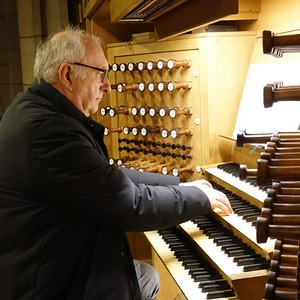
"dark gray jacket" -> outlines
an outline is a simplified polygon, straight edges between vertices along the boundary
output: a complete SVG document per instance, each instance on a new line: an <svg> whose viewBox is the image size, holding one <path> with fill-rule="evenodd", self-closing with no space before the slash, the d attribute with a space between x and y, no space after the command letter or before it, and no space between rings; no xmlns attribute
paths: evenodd
<svg viewBox="0 0 300 300"><path fill-rule="evenodd" d="M49 84L43 82L33 84L27 92L18 94L4 115L0 124L0 275L1 281L0 300L115 300L140 299L131 256L124 232L129 231L144 231L169 227L210 211L210 206L207 196L196 187L180 187L175 177L121 170L108 163L106 149L103 142L103 126L86 117L66 98Z"/></svg>

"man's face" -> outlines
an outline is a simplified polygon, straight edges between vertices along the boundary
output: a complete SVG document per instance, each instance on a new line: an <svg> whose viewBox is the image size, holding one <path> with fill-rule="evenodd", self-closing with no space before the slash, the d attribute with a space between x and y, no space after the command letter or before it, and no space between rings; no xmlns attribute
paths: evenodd
<svg viewBox="0 0 300 300"><path fill-rule="evenodd" d="M80 78L76 78L73 82L73 102L87 117L94 113L98 111L99 104L105 92L110 92L111 89L109 81L104 72L98 71L87 66L90 66L103 69L104 70L108 70L108 64L103 51L101 47L97 44L91 40L87 40L86 43L87 47L85 59L84 63L86 66L75 66L80 68L84 68L85 75L84 79Z"/></svg>

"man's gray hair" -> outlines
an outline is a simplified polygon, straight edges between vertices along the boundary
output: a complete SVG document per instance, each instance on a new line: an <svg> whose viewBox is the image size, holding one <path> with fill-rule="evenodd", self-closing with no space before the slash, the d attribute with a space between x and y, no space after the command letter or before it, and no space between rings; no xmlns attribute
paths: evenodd
<svg viewBox="0 0 300 300"><path fill-rule="evenodd" d="M98 37L78 28L78 27L67 26L65 29L49 37L38 45L36 49L36 54L34 66L34 76L38 81L45 80L46 82L53 83L57 74L59 66L65 62L71 63L76 62L85 62L86 47L85 42L88 37L103 47L104 45L103 41ZM74 65L74 71L76 72L76 76L80 77L84 77L85 74L83 68L77 68Z"/></svg>

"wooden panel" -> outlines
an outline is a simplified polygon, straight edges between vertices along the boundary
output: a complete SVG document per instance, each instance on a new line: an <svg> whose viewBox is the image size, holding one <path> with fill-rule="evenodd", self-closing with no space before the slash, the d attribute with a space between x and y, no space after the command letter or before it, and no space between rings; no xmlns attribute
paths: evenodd
<svg viewBox="0 0 300 300"><path fill-rule="evenodd" d="M196 28L210 24L226 16L238 13L238 0L214 0L213 2L209 0L190 0L183 5L176 8L160 17L155 20L155 28L157 35L160 40L174 36L192 30Z"/></svg>
<svg viewBox="0 0 300 300"><path fill-rule="evenodd" d="M100 35L105 31L105 37L110 35L115 37L109 40L114 42L116 39L120 41L126 41L131 40L132 34L150 31L156 31L156 38L161 40L170 38L192 30L196 28L201 27L223 20L256 20L260 11L260 4L261 0L217 0L213 1L205 0L182 0L171 7L161 12L154 16L151 16L151 20L135 22L123 22L118 23L118 20L123 17L135 7L140 4L143 0L125 0L121 1L117 0L90 0L84 10L84 16L91 19L91 17L98 27L103 27L101 31L99 28Z"/></svg>
<svg viewBox="0 0 300 300"><path fill-rule="evenodd" d="M104 116L98 116L98 120L106 126L111 128L140 125L159 126L170 130L177 127L184 128L190 128L194 131L192 136L182 136L176 139L170 137L163 139L160 134L151 134L145 137L113 133L106 137L106 141L109 146L110 157L117 158L127 155L145 159L170 163L175 166L193 166L193 174L186 173L181 176L182 181L202 178L201 165L214 163L222 161L221 152L224 142L219 138L219 134L231 135L234 129L237 111L242 92L242 88L246 78L248 65L251 57L251 51L257 36L252 32L240 32L236 33L214 33L182 36L172 40L153 43L140 44L134 43L130 44L124 43L109 45L108 52L109 63L124 63L144 61L152 61L173 59L178 60L187 59L191 60L192 66L185 68L179 68L171 70L163 70L123 72L110 72L109 78L112 84L123 83L144 83L164 81L187 81L191 82L191 88L187 90L181 89L171 92L130 91L119 93L115 90L101 102L101 107L109 106L114 107L123 105L129 108L147 106L157 107L164 106L169 108L176 107L191 107L193 114L189 116L179 116L173 119L168 116L163 118L158 116L152 117L148 114L144 116L120 115L114 117ZM119 152L119 148L127 145L119 143L118 138L158 141L164 143L187 145L192 145L193 149L186 151L180 149L164 148L157 148L162 151L179 152L183 154L192 154L192 159L165 157L159 155ZM136 145L128 145L133 148Z"/></svg>
<svg viewBox="0 0 300 300"><path fill-rule="evenodd" d="M102 5L107 1L105 0L89 0L85 6L84 3L83 3L84 11L84 17L86 17L90 18L94 16ZM82 0L82 2L84 1Z"/></svg>
<svg viewBox="0 0 300 300"><path fill-rule="evenodd" d="M152 263L155 268L158 272L160 277L160 290L156 298L156 300L164 300L168 299L173 300L187 300L187 299L167 269L157 253L156 253L154 249L152 247Z"/></svg>
<svg viewBox="0 0 300 300"><path fill-rule="evenodd" d="M143 2L143 0L121 0L123 1L115 0L111 0L110 3L110 16L112 23L116 22L127 14L134 8L139 4Z"/></svg>

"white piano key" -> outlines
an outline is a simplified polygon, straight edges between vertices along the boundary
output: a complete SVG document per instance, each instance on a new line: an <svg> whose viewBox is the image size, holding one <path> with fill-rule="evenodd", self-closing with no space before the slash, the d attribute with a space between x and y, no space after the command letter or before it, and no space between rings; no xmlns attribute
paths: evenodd
<svg viewBox="0 0 300 300"><path fill-rule="evenodd" d="M151 231L149 232L145 232L145 234L152 246L159 255L159 256L164 263L167 268L187 299L192 300L202 300L206 299L207 293L202 293L201 289L198 287L199 283L194 282L192 278L188 273L188 272L176 258L174 255L173 251L170 250L168 246L163 240L161 236L155 231Z"/></svg>
<svg viewBox="0 0 300 300"><path fill-rule="evenodd" d="M222 186L232 185L234 188L242 193L242 198L243 196L247 197L248 195L253 198L257 200L262 204L264 200L267 196L267 192L263 190L253 186L248 183L249 182L238 180L240 179L234 176L229 173L227 173L220 169L216 167L213 168L211 168L205 169L205 173L211 180L210 176L214 176L218 178L226 184ZM258 206L262 208L262 205Z"/></svg>

